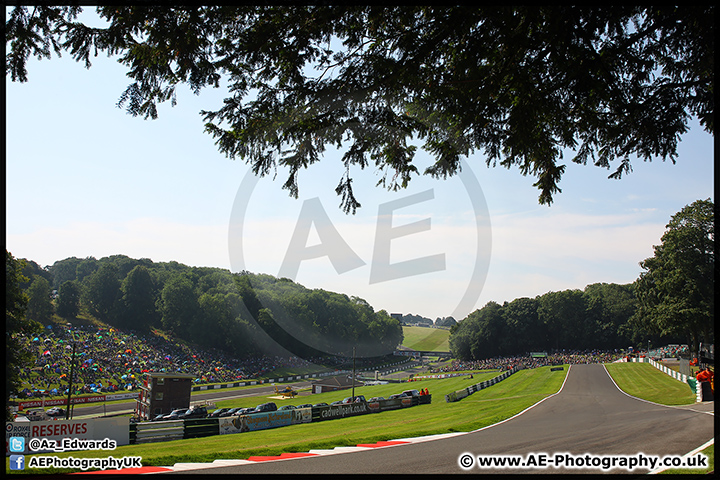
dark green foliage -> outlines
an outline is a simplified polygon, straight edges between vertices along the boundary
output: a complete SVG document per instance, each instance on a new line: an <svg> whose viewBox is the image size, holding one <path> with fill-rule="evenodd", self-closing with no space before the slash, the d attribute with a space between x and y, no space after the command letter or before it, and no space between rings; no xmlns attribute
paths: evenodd
<svg viewBox="0 0 720 480"><path fill-rule="evenodd" d="M26 316L30 319L42 323L47 323L50 319L54 310L51 297L52 293L50 283L44 278L39 276L35 276L30 286L27 290L29 300L28 302Z"/></svg>
<svg viewBox="0 0 720 480"><path fill-rule="evenodd" d="M588 285L584 291L568 290L548 293L532 298L519 298L503 305L492 302L471 314L451 329L450 348L455 357L466 360L521 355L534 351L601 349L621 349L632 345L634 331L629 325L629 320L638 308L632 285L602 284Z"/></svg>
<svg viewBox="0 0 720 480"><path fill-rule="evenodd" d="M138 265L131 270L124 279L121 285L122 296L120 300L121 304L118 309L117 325L122 328L147 331L154 327L158 326L160 318L156 309L156 294L157 288L149 270L144 265Z"/></svg>
<svg viewBox="0 0 720 480"><path fill-rule="evenodd" d="M75 281L84 279L84 275L81 279L78 276L78 265L84 260L74 257L70 257L64 260L56 262L51 266L47 267L53 278L53 287L57 289L66 281Z"/></svg>
<svg viewBox="0 0 720 480"><path fill-rule="evenodd" d="M545 326L551 348L558 349L583 349L589 347L586 343L590 336L590 329L585 320L585 301L582 290L565 290L556 292L550 292L539 297L539 301L537 313L539 321Z"/></svg>
<svg viewBox="0 0 720 480"><path fill-rule="evenodd" d="M169 278L162 289L160 298L158 302L158 308L161 315L161 320L163 329L176 335L181 338L189 338L190 334L190 327L193 323L193 319L199 315L199 307L197 295L191 281L185 276L181 274L176 274Z"/></svg>
<svg viewBox="0 0 720 480"><path fill-rule="evenodd" d="M433 325L433 321L429 318L424 317L420 315L412 314L403 314L401 318L401 322L406 325L412 325L416 324L429 326Z"/></svg>
<svg viewBox="0 0 720 480"><path fill-rule="evenodd" d="M482 359L500 355L522 355L530 351L547 350L623 349L633 345L644 347L646 341L656 345L663 343L689 343L693 351L697 352L699 342L714 343L714 204L710 199L694 201L672 217L662 238L662 244L654 247L655 255L639 263L644 270L633 284L623 285L601 283L589 285L583 290L567 290L547 293L534 299L522 298L501 306L492 301L451 328L450 349L456 357L462 359Z"/></svg>
<svg viewBox="0 0 720 480"><path fill-rule="evenodd" d="M77 283L71 280L68 280L62 283L58 292L57 314L61 317L68 319L74 318L79 314L80 296L80 290Z"/></svg>
<svg viewBox="0 0 720 480"><path fill-rule="evenodd" d="M78 285L81 301L92 315L119 328L142 330L160 327L180 338L206 348L217 348L239 357L256 354L295 355L308 358L331 354L349 355L356 346L358 356L379 356L391 353L402 341L402 327L384 311L377 312L363 299L325 291L308 289L287 279L278 279L269 275L235 274L223 269L203 267L189 267L176 262L154 263L147 259L135 260L121 254L96 260L71 258L56 262L48 271L58 281L63 279L59 303L72 296L65 290ZM61 316L76 315L69 305L63 307Z"/></svg>
<svg viewBox="0 0 720 480"><path fill-rule="evenodd" d="M89 257L82 260L77 264L75 274L75 281L81 282L88 276L94 273L98 268L98 264L97 260L93 257Z"/></svg>
<svg viewBox="0 0 720 480"><path fill-rule="evenodd" d="M452 327L457 324L457 321L451 316L447 316L449 317L438 318L434 321L435 326L442 327Z"/></svg>
<svg viewBox="0 0 720 480"><path fill-rule="evenodd" d="M32 284L36 277L41 277L52 284L53 276L47 268L42 268L40 265L33 261L25 259L23 268L22 275L26 280L19 285L24 291Z"/></svg>
<svg viewBox="0 0 720 480"><path fill-rule="evenodd" d="M103 263L98 270L86 278L82 286L82 298L83 302L88 308L92 315L105 322L114 323L117 318L118 310L122 293L120 290L120 278L118 272L118 267L113 263Z"/></svg>
<svg viewBox="0 0 720 480"><path fill-rule="evenodd" d="M393 319L384 311L377 312L363 299L317 289L313 291L291 281L278 280L267 275L244 275L253 288L264 309L260 309L258 322L263 329L287 349L301 356L313 356L327 353L350 356L354 346L358 356L378 356L392 353L402 340L402 328L399 322ZM252 309L254 299L247 307Z"/></svg>
<svg viewBox="0 0 720 480"><path fill-rule="evenodd" d="M522 352L543 350L542 345L547 345L547 331L539 319L538 312L539 298L527 298L525 297L516 299L509 303L504 304L503 309L503 315L507 326L508 336L503 343L506 345L506 349L513 348L517 351Z"/></svg>
<svg viewBox="0 0 720 480"><path fill-rule="evenodd" d="M698 344L702 341L713 343L714 335L714 203L708 199L695 201L673 216L667 226L660 245L654 246L654 256L639 262L643 270L635 284L640 307L632 321L647 332L665 335L683 335L689 342L693 352L698 352Z"/></svg>
<svg viewBox="0 0 720 480"><path fill-rule="evenodd" d="M638 304L635 294L634 284L624 285L600 283L587 286L584 291L586 300L586 314L589 322L592 326L591 334L594 342L592 347L606 349L614 348L631 339L635 345L642 338L631 328L629 320L637 310Z"/></svg>
<svg viewBox="0 0 720 480"><path fill-rule="evenodd" d="M201 112L220 151L231 158L242 158L261 176L287 166L288 176L283 188L298 196L297 172L320 160L327 147L341 147L345 169L336 188L343 210L354 212L361 204L352 191L352 168L378 168L381 184L390 189L404 188L419 171L414 161L417 139L436 161L422 173L442 179L457 172L460 158L481 151L488 166L498 164L535 177L541 204L551 204L564 171L562 151L574 150L571 161L611 169L610 178L618 178L631 170L630 158L675 160L678 142L693 115L709 133L714 133L714 9L713 5L649 6L391 6L387 5L211 6L143 5L97 7L98 14L108 22L107 28L91 28L75 21L79 7L17 6L8 13L6 24L6 73L12 81L27 81L26 61L30 57L49 58L52 52L66 52L89 68L91 56L103 53L118 56L132 82L117 102L133 115L156 119L158 103L176 101L176 87L186 84L193 92L227 83L228 95L221 108Z"/></svg>
<svg viewBox="0 0 720 480"><path fill-rule="evenodd" d="M6 352L5 373L6 382L5 393L6 407L5 412L7 421L12 421L12 414L10 410L9 397L18 395L21 384L19 373L34 361L32 353L21 348L21 343L17 340L19 335L32 335L42 330L42 325L25 317L29 298L20 286L29 281L22 273L26 261L16 259L6 249L6 293L5 348Z"/></svg>

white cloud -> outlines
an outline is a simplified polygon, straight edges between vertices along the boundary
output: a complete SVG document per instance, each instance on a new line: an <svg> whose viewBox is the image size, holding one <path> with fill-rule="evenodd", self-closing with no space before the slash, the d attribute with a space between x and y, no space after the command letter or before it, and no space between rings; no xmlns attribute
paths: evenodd
<svg viewBox="0 0 720 480"><path fill-rule="evenodd" d="M636 214L619 215L592 215L564 214L548 215L541 217L521 217L505 216L493 219L493 259L523 263L529 266L557 265L561 262L576 259L591 262L600 262L604 261L637 263L652 254L652 245L658 244L665 227L664 224L648 222L640 211Z"/></svg>

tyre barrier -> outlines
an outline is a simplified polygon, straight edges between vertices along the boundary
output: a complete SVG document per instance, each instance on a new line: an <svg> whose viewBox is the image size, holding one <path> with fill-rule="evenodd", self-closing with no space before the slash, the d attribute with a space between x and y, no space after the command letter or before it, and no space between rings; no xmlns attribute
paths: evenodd
<svg viewBox="0 0 720 480"><path fill-rule="evenodd" d="M202 419L190 419L184 420L183 438L198 438L217 435L219 430L219 418L204 418Z"/></svg>
<svg viewBox="0 0 720 480"><path fill-rule="evenodd" d="M445 399L447 403L459 401L478 391L493 385L507 378L518 370L517 366L512 368L493 378L465 388L445 395Z"/></svg>

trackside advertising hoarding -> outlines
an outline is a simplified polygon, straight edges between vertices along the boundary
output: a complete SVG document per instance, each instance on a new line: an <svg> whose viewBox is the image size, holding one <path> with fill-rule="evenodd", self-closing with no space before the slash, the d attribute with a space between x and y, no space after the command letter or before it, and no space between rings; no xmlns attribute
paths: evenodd
<svg viewBox="0 0 720 480"><path fill-rule="evenodd" d="M110 439L115 441L117 445L129 445L129 417L113 417L115 418L68 420L60 420L29 422L6 422L6 455L10 454L9 443L10 437L25 437L25 445L29 445L31 439L48 440L53 440L60 444L63 439L96 440Z"/></svg>
<svg viewBox="0 0 720 480"><path fill-rule="evenodd" d="M137 393L122 393L120 394L115 394L94 396L72 397L71 399L71 403L77 405L110 401L126 399L133 399L138 398L139 394ZM52 406L67 405L67 398L62 398L60 399L49 399L43 400L41 399L22 401L17 404L20 410L37 407L47 407Z"/></svg>
<svg viewBox="0 0 720 480"><path fill-rule="evenodd" d="M324 406L317 408L317 419L316 418L316 412L313 412L313 420L317 421L318 420L326 420L370 413L367 403L363 402L355 403Z"/></svg>
<svg viewBox="0 0 720 480"><path fill-rule="evenodd" d="M290 425L293 419L293 410L285 410L283 411L266 412L260 413L220 418L219 425L219 434L230 434L278 427Z"/></svg>

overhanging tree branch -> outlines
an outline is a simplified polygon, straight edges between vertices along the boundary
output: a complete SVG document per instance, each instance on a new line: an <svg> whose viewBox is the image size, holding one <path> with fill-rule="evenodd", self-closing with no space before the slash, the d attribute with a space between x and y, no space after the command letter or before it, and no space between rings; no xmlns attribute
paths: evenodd
<svg viewBox="0 0 720 480"><path fill-rule="evenodd" d="M75 21L80 7L14 7L6 22L6 73L14 81L27 81L26 62L31 55L43 58L66 51L89 67L91 54L118 55L133 82L117 103L133 115L156 119L158 102L176 102L176 87L185 83L194 93L227 79L228 97L220 110L200 112L221 153L247 161L261 176L284 165L291 172L283 188L297 194L297 171L319 160L326 144L347 150L346 162L363 168L372 161L383 175L379 183L387 188L404 188L419 171L413 167L414 148L422 148L435 156L435 164L422 172L439 178L457 174L460 157L482 152L486 165L501 165L535 177L541 204L551 204L565 169L560 163L564 149L578 149L571 161L609 168L618 161L611 179L632 171L630 157L676 161L677 143L694 114L708 133L714 134L714 6L647 7L631 6L586 7L572 6L529 7L313 6L288 7L264 6L106 6L96 9L109 26L94 29ZM348 169L338 185L344 211L354 212L359 203L350 193ZM355 137L357 122L363 123L363 138Z"/></svg>

